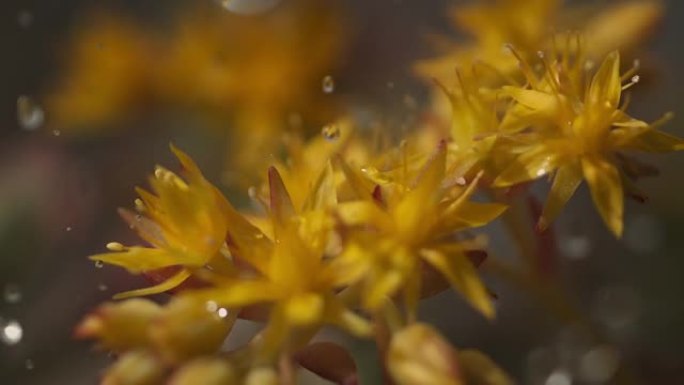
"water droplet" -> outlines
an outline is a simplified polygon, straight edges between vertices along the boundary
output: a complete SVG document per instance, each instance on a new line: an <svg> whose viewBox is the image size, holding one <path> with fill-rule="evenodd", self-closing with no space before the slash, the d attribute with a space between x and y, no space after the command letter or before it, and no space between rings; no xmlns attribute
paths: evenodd
<svg viewBox="0 0 684 385"><path fill-rule="evenodd" d="M328 124L323 127L321 131L321 134L325 139L330 141L335 140L340 136L341 132L337 124Z"/></svg>
<svg viewBox="0 0 684 385"><path fill-rule="evenodd" d="M22 294L18 286L13 284L6 284L4 288L4 292L3 296L5 301L9 304L15 304L20 302L22 298Z"/></svg>
<svg viewBox="0 0 684 385"><path fill-rule="evenodd" d="M106 248L111 251L118 252L124 251L125 250L125 246L122 244L118 242L109 242L108 244L107 242ZM98 261L96 262L100 262L102 261Z"/></svg>
<svg viewBox="0 0 684 385"><path fill-rule="evenodd" d="M216 312L218 309L218 304L214 301L207 301L205 305L206 310L209 312Z"/></svg>
<svg viewBox="0 0 684 385"><path fill-rule="evenodd" d="M72 227L71 226L67 226L65 229L65 231L69 232L72 231Z"/></svg>
<svg viewBox="0 0 684 385"><path fill-rule="evenodd" d="M26 10L21 10L17 15L17 22L21 28L26 29L30 28L33 24L34 20L34 16L33 15L30 11Z"/></svg>
<svg viewBox="0 0 684 385"><path fill-rule="evenodd" d="M26 359L24 363L25 367L27 370L31 370L34 369L35 365L32 359Z"/></svg>
<svg viewBox="0 0 684 385"><path fill-rule="evenodd" d="M106 284L102 284L102 283L98 285L98 290L101 291L106 291L108 290L108 286Z"/></svg>
<svg viewBox="0 0 684 385"><path fill-rule="evenodd" d="M214 0L225 9L233 13L243 15L253 15L266 12L276 7L280 2L280 0Z"/></svg>
<svg viewBox="0 0 684 385"><path fill-rule="evenodd" d="M61 135L61 131L57 129L56 129L52 131L53 135L58 137L59 136Z"/></svg>
<svg viewBox="0 0 684 385"><path fill-rule="evenodd" d="M567 370L561 369L556 369L550 375L545 382L545 385L572 385L572 379L570 374Z"/></svg>
<svg viewBox="0 0 684 385"><path fill-rule="evenodd" d="M45 119L45 115L42 107L35 102L30 96L22 95L17 100L17 117L19 125L26 130L32 131L40 128L43 124Z"/></svg>
<svg viewBox="0 0 684 385"><path fill-rule="evenodd" d="M97 269L98 267L98 269L103 267L104 265L103 261L97 260L94 264Z"/></svg>
<svg viewBox="0 0 684 385"><path fill-rule="evenodd" d="M221 318L226 318L228 315L228 310L225 308L219 308L217 312L218 316Z"/></svg>
<svg viewBox="0 0 684 385"><path fill-rule="evenodd" d="M334 92L335 87L335 83L333 77L329 75L323 78L322 85L323 92L327 94Z"/></svg>
<svg viewBox="0 0 684 385"><path fill-rule="evenodd" d="M537 56L541 59L543 59L545 57L545 53L542 51L537 51Z"/></svg>
<svg viewBox="0 0 684 385"><path fill-rule="evenodd" d="M615 374L619 366L620 358L619 352L614 348L608 345L602 345L592 349L581 358L579 365L579 376L585 381L589 383L603 383L609 381Z"/></svg>
<svg viewBox="0 0 684 385"><path fill-rule="evenodd" d="M588 237L581 235L564 235L559 240L559 248L563 256L572 260L580 260L586 258L590 253L592 249L592 245L590 240Z"/></svg>
<svg viewBox="0 0 684 385"><path fill-rule="evenodd" d="M23 336L23 330L21 324L15 320L11 320L2 326L2 331L0 334L0 339L7 345L15 345L20 342Z"/></svg>

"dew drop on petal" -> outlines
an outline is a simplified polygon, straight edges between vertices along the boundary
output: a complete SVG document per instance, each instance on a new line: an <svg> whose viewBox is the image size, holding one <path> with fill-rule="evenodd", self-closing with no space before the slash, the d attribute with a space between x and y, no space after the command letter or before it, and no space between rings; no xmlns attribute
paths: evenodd
<svg viewBox="0 0 684 385"><path fill-rule="evenodd" d="M22 95L17 100L17 117L19 125L25 130L32 131L38 129L43 125L45 118L45 113L41 106L34 101L30 96Z"/></svg>
<svg viewBox="0 0 684 385"><path fill-rule="evenodd" d="M280 2L280 0L214 0L226 10L239 15L254 15L266 12L276 7Z"/></svg>
<svg viewBox="0 0 684 385"><path fill-rule="evenodd" d="M335 82L332 76L328 75L323 78L322 83L322 89L324 93L329 94L335 91Z"/></svg>
<svg viewBox="0 0 684 385"><path fill-rule="evenodd" d="M341 133L339 128L338 125L334 124L328 124L323 127L321 131L321 135L327 140L331 141L335 140L339 137Z"/></svg>
<svg viewBox="0 0 684 385"><path fill-rule="evenodd" d="M15 345L20 342L23 336L23 329L21 325L18 321L14 320L10 320L2 325L2 330L0 334L0 339L7 345Z"/></svg>
<svg viewBox="0 0 684 385"><path fill-rule="evenodd" d="M11 304L15 304L20 302L22 298L22 294L18 286L13 284L6 284L3 293L3 297L6 303Z"/></svg>

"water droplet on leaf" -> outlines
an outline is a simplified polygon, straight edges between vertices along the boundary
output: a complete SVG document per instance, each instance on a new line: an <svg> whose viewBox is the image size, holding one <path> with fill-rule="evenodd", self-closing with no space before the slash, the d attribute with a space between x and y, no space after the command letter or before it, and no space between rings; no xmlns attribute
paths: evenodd
<svg viewBox="0 0 684 385"><path fill-rule="evenodd" d="M43 125L45 117L43 109L29 96L22 95L17 100L17 117L19 125L26 130L32 131L38 129Z"/></svg>

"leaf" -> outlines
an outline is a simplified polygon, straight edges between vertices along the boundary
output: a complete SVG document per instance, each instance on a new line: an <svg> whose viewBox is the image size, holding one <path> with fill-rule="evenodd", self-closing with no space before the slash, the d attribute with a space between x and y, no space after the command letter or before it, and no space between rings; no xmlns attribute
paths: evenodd
<svg viewBox="0 0 684 385"><path fill-rule="evenodd" d="M316 342L307 346L295 354L294 358L299 365L324 379L340 385L351 385L358 384L357 369L356 365L349 351L343 347L333 342Z"/></svg>

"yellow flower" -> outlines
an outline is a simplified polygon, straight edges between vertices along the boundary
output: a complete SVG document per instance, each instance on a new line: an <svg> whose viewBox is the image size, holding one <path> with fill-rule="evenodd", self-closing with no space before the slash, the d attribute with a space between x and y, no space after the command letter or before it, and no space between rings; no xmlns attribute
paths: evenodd
<svg viewBox="0 0 684 385"><path fill-rule="evenodd" d="M101 384L104 385L160 385L164 383L164 375L165 369L162 363L151 352L143 351L131 351L119 358L116 363L109 367L103 377Z"/></svg>
<svg viewBox="0 0 684 385"><path fill-rule="evenodd" d="M281 350L299 346L302 342L292 338L292 333L298 331L313 332L324 323L337 325L356 335L367 335L370 331L370 326L366 321L345 307L340 299L336 297L336 290L341 287L336 274L325 257L333 224L329 209L336 203L331 167L327 166L313 187L300 212L294 206L279 174L275 168L269 169L270 203L270 217L273 240L262 233L254 233L255 228L245 224L245 229L235 231L252 234L249 240L236 240L230 247L236 259L247 263L250 269L233 276L210 275L209 280L214 284L214 288L192 291L184 294L198 302L212 301L227 308L240 308L251 305L270 304L269 323L264 335L260 350L266 358Z"/></svg>
<svg viewBox="0 0 684 385"><path fill-rule="evenodd" d="M463 191L455 194L451 188L443 186L446 163L446 148L442 143L434 156L425 163L411 179L406 173L409 166L404 164L394 172L398 177L404 172L403 180L400 176L395 182L378 186L371 192L365 187L364 176L344 163L340 162L350 184L357 190L358 200L340 203L337 208L342 221L348 226L358 229L350 238L340 257L333 262L344 279L350 283L359 281L363 288L362 300L367 308L375 309L401 288L409 312L415 311L421 288L421 263L425 262L442 273L445 277L472 305L486 316L491 317L494 311L487 292L480 280L475 268L466 255L467 247L454 238L454 233L460 230L485 225L503 212L505 206L492 203L478 203L467 201L477 184L477 178Z"/></svg>
<svg viewBox="0 0 684 385"><path fill-rule="evenodd" d="M533 130L519 135L519 141L506 150L519 154L513 163L500 174L494 183L498 186L508 186L553 173L553 182L547 202L538 226L543 229L555 218L583 180L588 183L594 203L606 224L618 238L623 231L623 177L618 166L620 152L635 150L650 152L664 152L684 149L684 142L656 129L657 124L649 124L631 117L619 105L623 88L633 85L639 77L632 77L632 82L624 87L622 83L634 73L620 74L620 57L618 52L611 52L591 79L585 79L582 55L573 63L569 53L550 58L541 57L546 69L542 79L537 78L530 70L526 71L530 87L504 87L504 91L518 104L509 111L520 128L526 122ZM530 67L523 63L523 68Z"/></svg>
<svg viewBox="0 0 684 385"><path fill-rule="evenodd" d="M171 149L181 162L186 176L186 180L159 166L150 181L154 194L138 188L141 199L136 201L141 214L136 215L126 211L121 211L124 217L152 247L131 246L127 247L117 243L111 243L107 246L113 252L91 256L92 260L120 266L135 274L171 266L181 266L180 270L167 280L156 286L119 294L118 298L133 296L155 294L169 290L179 285L191 275L193 270L201 268L208 264L217 269L231 269L230 263L220 252L225 243L228 227L228 214L233 209L218 190L204 178L196 164L184 153L172 146Z"/></svg>

